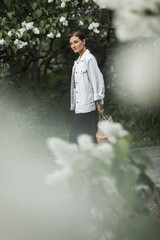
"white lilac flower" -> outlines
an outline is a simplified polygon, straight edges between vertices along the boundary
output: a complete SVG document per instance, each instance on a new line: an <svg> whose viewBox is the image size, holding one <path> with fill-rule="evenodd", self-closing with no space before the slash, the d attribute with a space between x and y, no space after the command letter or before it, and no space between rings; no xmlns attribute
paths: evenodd
<svg viewBox="0 0 160 240"><path fill-rule="evenodd" d="M91 151L91 156L93 156L95 158L102 160L105 164L110 165L111 165L114 157L114 150L112 145L111 144L103 143L101 144L100 144Z"/></svg>
<svg viewBox="0 0 160 240"><path fill-rule="evenodd" d="M28 42L24 42L18 39L17 38L14 42L14 43L17 47L19 49L23 48L24 46L28 45Z"/></svg>
<svg viewBox="0 0 160 240"><path fill-rule="evenodd" d="M68 26L68 21L66 19L63 23L64 26Z"/></svg>
<svg viewBox="0 0 160 240"><path fill-rule="evenodd" d="M61 36L61 34L59 33L55 36L58 38L62 37Z"/></svg>
<svg viewBox="0 0 160 240"><path fill-rule="evenodd" d="M36 35L40 34L40 33L39 29L35 27L34 29L33 27L33 29L34 34L38 34Z"/></svg>
<svg viewBox="0 0 160 240"><path fill-rule="evenodd" d="M25 21L21 23L23 29L24 27L26 30L30 30L34 28L33 26L34 22L32 22L26 23Z"/></svg>
<svg viewBox="0 0 160 240"><path fill-rule="evenodd" d="M82 25L84 25L84 23L81 19L79 22L80 27Z"/></svg>
<svg viewBox="0 0 160 240"><path fill-rule="evenodd" d="M24 37L23 36L24 31L26 31L26 29L25 28L21 28L17 30L19 31L15 34L19 37L18 38Z"/></svg>
<svg viewBox="0 0 160 240"><path fill-rule="evenodd" d="M55 184L66 184L66 183L68 179L71 175L72 173L71 169L66 167L67 168L65 168L58 170L57 170L51 174L49 174L46 178L46 182L48 185Z"/></svg>
<svg viewBox="0 0 160 240"><path fill-rule="evenodd" d="M94 32L98 34L101 32L97 29L93 29Z"/></svg>
<svg viewBox="0 0 160 240"><path fill-rule="evenodd" d="M93 149L94 145L93 141L92 140L91 136L84 134L80 134L82 135L78 136L78 139L77 139L79 147L81 150L88 150L86 151Z"/></svg>
<svg viewBox="0 0 160 240"><path fill-rule="evenodd" d="M109 194L113 194L118 195L118 192L116 187L116 183L115 179L107 177L101 177L100 179L106 192Z"/></svg>
<svg viewBox="0 0 160 240"><path fill-rule="evenodd" d="M53 2L53 0L48 0L48 4L49 3Z"/></svg>
<svg viewBox="0 0 160 240"><path fill-rule="evenodd" d="M99 23L93 22L89 25L88 29L91 30L92 30L96 33L97 33L101 32L97 29L99 27Z"/></svg>
<svg viewBox="0 0 160 240"><path fill-rule="evenodd" d="M46 37L50 38L54 38L54 34L52 32L46 35L48 36Z"/></svg>
<svg viewBox="0 0 160 240"><path fill-rule="evenodd" d="M88 3L90 1L88 0L84 0L85 3Z"/></svg>
<svg viewBox="0 0 160 240"><path fill-rule="evenodd" d="M1 39L0 40L0 45L5 45L6 43L6 42L3 38Z"/></svg>
<svg viewBox="0 0 160 240"><path fill-rule="evenodd" d="M33 29L34 28L33 25L35 23L31 22L28 22L30 23L26 23L26 29L29 30Z"/></svg>
<svg viewBox="0 0 160 240"><path fill-rule="evenodd" d="M26 26L26 22L25 21L21 23L22 27L25 28Z"/></svg>
<svg viewBox="0 0 160 240"><path fill-rule="evenodd" d="M55 160L57 164L63 167L69 167L71 166L74 161L75 163L76 158L79 158L79 153L78 148L76 144L70 144L63 140L53 137L55 138L48 139L47 144L51 151L52 151L56 158L56 160Z"/></svg>
<svg viewBox="0 0 160 240"><path fill-rule="evenodd" d="M118 52L116 62L116 71L119 67L119 62L123 56L123 61L121 61L121 66L122 70L118 75L117 81L115 81L116 86L115 90L124 94L127 92L130 102L138 104L142 107L151 106L159 107L160 101L160 84L159 80L160 72L159 64L160 60L160 42L159 38L155 39L153 38L150 40L141 40L141 46L136 43L129 47L125 48L125 52L122 50ZM156 47L154 43L156 39Z"/></svg>
<svg viewBox="0 0 160 240"><path fill-rule="evenodd" d="M66 18L63 16L58 20L63 23L64 22L66 21Z"/></svg>
<svg viewBox="0 0 160 240"><path fill-rule="evenodd" d="M128 136L128 132L127 131L123 129L122 125L119 123L113 123L105 121L102 121L98 123L98 126L101 130L108 138L108 139L111 143L115 143L117 140L117 138L126 136L127 134Z"/></svg>
<svg viewBox="0 0 160 240"><path fill-rule="evenodd" d="M12 31L9 31L8 34L9 38L10 37L13 35Z"/></svg>
<svg viewBox="0 0 160 240"><path fill-rule="evenodd" d="M65 8L66 7L66 3L64 2L61 3L61 8Z"/></svg>

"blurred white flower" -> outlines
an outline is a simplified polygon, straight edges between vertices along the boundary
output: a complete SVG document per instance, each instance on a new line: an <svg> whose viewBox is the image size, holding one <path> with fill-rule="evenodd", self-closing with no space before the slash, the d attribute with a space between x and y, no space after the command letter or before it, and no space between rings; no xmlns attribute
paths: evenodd
<svg viewBox="0 0 160 240"><path fill-rule="evenodd" d="M53 0L48 0L48 4L49 3L53 2Z"/></svg>
<svg viewBox="0 0 160 240"><path fill-rule="evenodd" d="M21 23L22 27L25 28L26 26L26 22L25 21Z"/></svg>
<svg viewBox="0 0 160 240"><path fill-rule="evenodd" d="M115 238L112 232L109 230L110 231L105 231L105 233L104 233L107 240L114 240Z"/></svg>
<svg viewBox="0 0 160 240"><path fill-rule="evenodd" d="M62 8L65 8L66 7L66 3L64 2L62 2L61 5Z"/></svg>
<svg viewBox="0 0 160 240"><path fill-rule="evenodd" d="M120 68L119 67L119 61L121 61L121 69L122 69L118 75L117 81L115 81L117 88L117 94L120 90L123 94L127 92L129 96L131 102L138 104L142 106L153 106L157 107L160 103L160 79L159 81L160 71L159 65L160 59L160 39L153 39L149 41L141 41L141 45L135 44L131 47L125 48L125 52L123 49L118 53L116 63L116 69ZM119 60L123 58L123 61Z"/></svg>
<svg viewBox="0 0 160 240"><path fill-rule="evenodd" d="M48 36L46 37L50 38L54 38L54 34L52 32L46 35Z"/></svg>
<svg viewBox="0 0 160 240"><path fill-rule="evenodd" d="M58 20L63 23L64 22L66 21L66 18L63 16Z"/></svg>
<svg viewBox="0 0 160 240"><path fill-rule="evenodd" d="M71 169L66 167L67 168L65 168L58 170L54 171L53 173L48 175L46 178L46 182L48 185L55 184L66 184L66 183L68 179L71 175L72 173Z"/></svg>
<svg viewBox="0 0 160 240"><path fill-rule="evenodd" d="M121 1L117 0L95 0L95 1L99 6L103 8L107 8L115 10L115 15L113 23L116 28L117 37L122 41L132 40L136 38L156 36L160 34L159 26L160 22L159 13L159 0L147 0L149 1L141 0L125 0ZM150 14L147 13L152 13Z"/></svg>
<svg viewBox="0 0 160 240"><path fill-rule="evenodd" d="M35 28L32 29L35 35L36 34L40 34L40 33L39 29L35 27Z"/></svg>
<svg viewBox="0 0 160 240"><path fill-rule="evenodd" d="M66 19L63 23L64 26L68 26L68 21Z"/></svg>
<svg viewBox="0 0 160 240"><path fill-rule="evenodd" d="M99 33L101 32L97 29L94 29L93 31L98 34Z"/></svg>
<svg viewBox="0 0 160 240"><path fill-rule="evenodd" d="M119 123L115 123L104 121L102 121L98 123L98 126L101 130L108 138L108 139L111 143L115 143L117 140L117 138L122 137L128 135L128 132L127 131L123 129L122 125Z"/></svg>
<svg viewBox="0 0 160 240"><path fill-rule="evenodd" d="M84 25L84 23L81 19L79 22L80 27L82 25Z"/></svg>
<svg viewBox="0 0 160 240"><path fill-rule="evenodd" d="M62 37L61 36L61 33L59 33L55 36L58 38Z"/></svg>
<svg viewBox="0 0 160 240"><path fill-rule="evenodd" d="M6 43L6 42L3 38L1 39L0 40L0 45L5 45Z"/></svg>
<svg viewBox="0 0 160 240"><path fill-rule="evenodd" d="M6 34L10 37L13 35L12 31L10 31Z"/></svg>
<svg viewBox="0 0 160 240"><path fill-rule="evenodd" d="M56 158L56 163L61 166L65 167L69 167L71 166L74 161L75 163L76 158L79 158L79 153L78 148L76 144L70 144L63 140L53 137L55 138L52 138L48 139L47 144L51 151L52 151Z"/></svg>
<svg viewBox="0 0 160 240"><path fill-rule="evenodd" d="M98 4L101 8L105 8L114 9L119 7L123 4L120 2L127 1L125 0L121 1L117 0L94 0L94 2Z"/></svg>
<svg viewBox="0 0 160 240"><path fill-rule="evenodd" d="M96 146L98 147L93 148L91 152L91 156L93 156L95 158L102 160L105 164L110 165L111 165L115 154L114 155L114 150L112 145L111 144L103 143L98 145Z"/></svg>
<svg viewBox="0 0 160 240"><path fill-rule="evenodd" d="M78 142L78 146L79 144L80 149L85 150L92 150L95 144L93 142L91 136L84 134L80 134L82 135L79 135L77 140Z"/></svg>
<svg viewBox="0 0 160 240"><path fill-rule="evenodd" d="M85 3L88 3L90 1L88 0L84 0Z"/></svg>
<svg viewBox="0 0 160 240"><path fill-rule="evenodd" d="M100 179L106 192L109 194L119 195L118 194L118 192L116 187L116 183L115 179L107 177L101 177Z"/></svg>

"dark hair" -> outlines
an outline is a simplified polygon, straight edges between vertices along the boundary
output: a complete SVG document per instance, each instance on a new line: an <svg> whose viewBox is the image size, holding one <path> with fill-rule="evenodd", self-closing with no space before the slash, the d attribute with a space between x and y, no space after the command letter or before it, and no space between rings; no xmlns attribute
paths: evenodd
<svg viewBox="0 0 160 240"><path fill-rule="evenodd" d="M79 38L82 42L85 38L86 39L84 34L80 31L77 31L73 32L73 33L69 35L69 39L74 36L79 37Z"/></svg>

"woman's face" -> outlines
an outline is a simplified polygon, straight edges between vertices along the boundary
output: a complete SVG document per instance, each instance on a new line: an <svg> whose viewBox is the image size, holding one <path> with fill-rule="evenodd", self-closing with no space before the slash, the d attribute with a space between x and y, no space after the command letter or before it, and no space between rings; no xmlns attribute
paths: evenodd
<svg viewBox="0 0 160 240"><path fill-rule="evenodd" d="M85 38L83 41L79 39L80 38L76 36L72 36L70 39L70 45L72 49L75 53L77 53L81 52L85 45Z"/></svg>

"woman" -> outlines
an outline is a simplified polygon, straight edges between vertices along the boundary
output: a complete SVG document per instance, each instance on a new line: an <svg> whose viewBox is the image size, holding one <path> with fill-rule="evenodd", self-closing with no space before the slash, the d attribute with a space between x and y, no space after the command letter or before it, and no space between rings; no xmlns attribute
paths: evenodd
<svg viewBox="0 0 160 240"><path fill-rule="evenodd" d="M84 34L79 31L72 33L69 40L72 49L75 53L79 53L79 58L75 62L72 70L71 83L71 105L70 110L75 110L75 114L73 120L70 131L70 142L77 142L78 135L83 133L91 135L93 137L93 141L96 142L96 137L98 118L98 113L102 114L104 110L102 107L104 96L105 91L104 82L103 76L98 66L97 62L95 58L85 46L86 40Z"/></svg>

